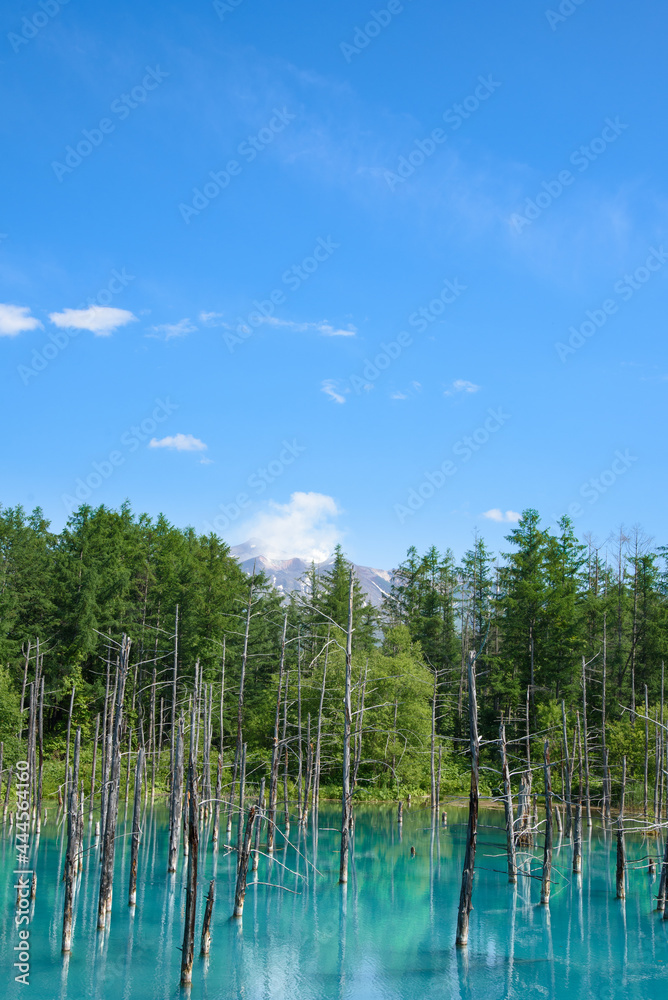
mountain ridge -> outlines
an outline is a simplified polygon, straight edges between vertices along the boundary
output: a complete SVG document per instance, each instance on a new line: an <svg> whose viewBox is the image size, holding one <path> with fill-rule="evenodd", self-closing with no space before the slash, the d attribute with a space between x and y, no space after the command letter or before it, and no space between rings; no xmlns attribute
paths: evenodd
<svg viewBox="0 0 668 1000"><path fill-rule="evenodd" d="M284 559L272 559L262 552L263 542L258 539L250 539L245 542L230 548L231 555L236 558L246 573L252 573L254 564L258 569L263 570L275 588L287 596L292 592L305 593L306 587L301 578L311 568L312 562L295 556ZM389 593L393 574L387 570L354 564L353 568L368 601L376 607L380 607L384 595ZM325 560L315 563L317 572L321 573L331 567L335 558L331 556Z"/></svg>

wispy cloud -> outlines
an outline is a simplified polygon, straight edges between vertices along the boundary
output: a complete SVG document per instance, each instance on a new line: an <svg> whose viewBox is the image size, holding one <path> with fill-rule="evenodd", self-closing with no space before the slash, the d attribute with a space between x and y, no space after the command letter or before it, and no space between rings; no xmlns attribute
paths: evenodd
<svg viewBox="0 0 668 1000"><path fill-rule="evenodd" d="M126 325L131 322L136 321L137 317L130 311L113 307L93 305L85 309L66 309L61 312L50 313L49 318L53 324L60 328L88 330L97 336L109 336L117 329Z"/></svg>
<svg viewBox="0 0 668 1000"><path fill-rule="evenodd" d="M333 521L341 512L335 500L330 496L312 492L296 492L291 494L289 502L285 504L270 502L266 511L261 512L241 528L246 537L258 538L259 551L269 559L299 558L309 561L321 562L328 558L335 546L342 538L342 531Z"/></svg>
<svg viewBox="0 0 668 1000"><path fill-rule="evenodd" d="M222 313L202 311L199 314L199 321L206 326L213 327L219 327L230 328L230 324L224 321Z"/></svg>
<svg viewBox="0 0 668 1000"><path fill-rule="evenodd" d="M256 322L273 326L286 328L296 332L314 332L320 335L332 337L336 336L351 337L356 335L357 331L355 327L351 325L347 328L336 327L331 325L328 321L308 322L299 322L281 319L277 317L271 316L269 317L256 317Z"/></svg>
<svg viewBox="0 0 668 1000"><path fill-rule="evenodd" d="M474 393L480 390L480 386L470 381L462 379L456 379L443 394L449 396L462 392L467 393Z"/></svg>
<svg viewBox="0 0 668 1000"><path fill-rule="evenodd" d="M174 324L162 324L156 325L151 328L154 332L165 340L182 337L194 332L198 329L189 318L184 318Z"/></svg>
<svg viewBox="0 0 668 1000"><path fill-rule="evenodd" d="M42 323L36 318L30 315L30 308L28 307L0 303L0 336L6 336L13 337L23 332L42 327Z"/></svg>
<svg viewBox="0 0 668 1000"><path fill-rule="evenodd" d="M482 516L487 519L500 523L515 523L520 520L521 514L515 511L507 510L504 512L497 508L493 508L483 513Z"/></svg>
<svg viewBox="0 0 668 1000"><path fill-rule="evenodd" d="M326 379L321 384L321 391L331 398L335 403L343 404L347 401L344 394L350 391L346 389L339 391L337 381L332 379Z"/></svg>
<svg viewBox="0 0 668 1000"><path fill-rule="evenodd" d="M207 445L202 441L191 434L179 433L173 436L167 436L161 439L152 438L149 443L149 447L154 448L166 448L179 451L202 451L207 449Z"/></svg>

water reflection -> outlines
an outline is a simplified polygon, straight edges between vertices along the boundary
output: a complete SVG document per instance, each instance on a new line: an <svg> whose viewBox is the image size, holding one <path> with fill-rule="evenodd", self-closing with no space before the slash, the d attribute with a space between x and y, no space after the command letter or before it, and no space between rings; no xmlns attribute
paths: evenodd
<svg viewBox="0 0 668 1000"><path fill-rule="evenodd" d="M349 885L338 885L339 807L333 804L313 812L306 824L278 834L274 858L260 853L258 870L250 876L243 921L231 921L236 871L235 851L210 848L211 816L203 822L193 992L210 1000L233 997L302 1000L406 1000L448 997L472 1000L500 997L621 995L627 1000L651 1000L665 996L668 974L668 923L656 909L657 880L648 874L648 855L660 856L663 839L627 834L628 857L638 862L627 870L627 900L615 899L615 837L597 821L583 832L582 874L572 874L572 839L558 835L554 848L553 885L549 907L539 905L542 840L518 854L518 885L506 881L504 814L483 809L468 949L453 948L466 826L466 809L449 805L447 826L430 809L407 808L399 826L395 806L356 808ZM61 958L63 825L45 821L36 854L37 889L32 926L31 995L32 1000L138 997L154 1000L177 995L183 930L184 860L180 853L178 872L167 875L167 812L160 806L143 814L136 909L127 907L130 837L118 838L112 924L101 934L96 927L100 848L89 823L82 869L77 881L73 953L67 962ZM0 944L6 970L12 967L13 843L5 827L0 852L2 866ZM209 879L217 879L210 959L199 959L199 936ZM11 983L3 995L13 1000L20 995L20 984Z"/></svg>

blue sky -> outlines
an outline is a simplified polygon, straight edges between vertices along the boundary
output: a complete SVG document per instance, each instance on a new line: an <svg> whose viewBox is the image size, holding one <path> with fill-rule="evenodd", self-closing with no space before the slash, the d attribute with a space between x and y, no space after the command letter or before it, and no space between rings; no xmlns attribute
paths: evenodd
<svg viewBox="0 0 668 1000"><path fill-rule="evenodd" d="M324 553L339 539L355 561L390 568L412 543L466 550L477 528L498 551L518 511L534 505L549 523L570 509L578 533L602 541L621 524L639 524L665 544L665 305L668 283L665 40L668 14L656 3L593 0L576 3L410 0L370 5L349 0L162 3L10 2L0 12L1 123L0 340L3 421L2 504L40 505L60 529L77 494L93 504L123 502L203 531L213 526L230 543L260 536L274 555Z"/></svg>

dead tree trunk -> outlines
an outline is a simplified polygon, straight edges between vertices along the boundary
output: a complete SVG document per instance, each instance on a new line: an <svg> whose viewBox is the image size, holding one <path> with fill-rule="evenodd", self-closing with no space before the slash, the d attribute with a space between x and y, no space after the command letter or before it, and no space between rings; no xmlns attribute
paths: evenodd
<svg viewBox="0 0 668 1000"><path fill-rule="evenodd" d="M583 698L583 717L582 721L583 725L584 759L585 775L585 790L586 808L587 824L588 828L592 826L590 784L589 760L588 739L587 712L586 679L586 668L585 659L583 655L582 660L582 676Z"/></svg>
<svg viewBox="0 0 668 1000"><path fill-rule="evenodd" d="M569 757L569 753L565 705L564 699L562 702L562 716L563 744L565 763L564 779L565 819L565 836L570 837L572 833L572 788L571 784L572 778L572 764Z"/></svg>
<svg viewBox="0 0 668 1000"><path fill-rule="evenodd" d="M73 906L75 883L78 868L79 844L79 828L78 815L79 811L78 794L78 783L81 729L77 728L75 739L73 770L70 783L71 789L67 802L68 810L68 837L65 866L65 888L62 935L62 952L67 953L71 952L73 917Z"/></svg>
<svg viewBox="0 0 668 1000"><path fill-rule="evenodd" d="M111 910L115 845L115 832L118 812L121 760L121 751L120 744L124 694L129 665L130 641L127 636L123 636L117 678L114 717L112 731L111 772L106 798L105 824L101 855L102 863L98 908L98 929L104 929Z"/></svg>
<svg viewBox="0 0 668 1000"><path fill-rule="evenodd" d="M506 747L505 725L502 717L500 728L500 744L502 760L502 773L504 789L504 805L506 828L508 872L508 881L513 884L517 884L517 873L514 830L512 793Z"/></svg>
<svg viewBox="0 0 668 1000"><path fill-rule="evenodd" d="M342 809L339 883L346 884L348 880L349 844L350 834L351 802L350 785L350 741L352 714L351 703L352 649L353 617L353 571L351 567L349 581L348 622L346 641L345 671L344 718L342 785Z"/></svg>
<svg viewBox="0 0 668 1000"><path fill-rule="evenodd" d="M220 809L222 789L222 774L223 760L222 753L219 753L218 758L215 795L214 818L212 836L212 841L214 845L218 846L219 834Z"/></svg>
<svg viewBox="0 0 668 1000"><path fill-rule="evenodd" d="M192 969L194 953L194 943L197 891L198 849L199 843L197 789L195 765L191 755L188 772L188 793L189 805L188 840L189 846L186 891L185 917L180 982L182 986L188 986L192 980Z"/></svg>
<svg viewBox="0 0 668 1000"><path fill-rule="evenodd" d="M549 755L549 744L545 740L544 749L544 775L546 820L541 897L541 904L548 904L550 896L552 857L553 836L552 825L552 794Z"/></svg>
<svg viewBox="0 0 668 1000"><path fill-rule="evenodd" d="M258 814L255 829L255 837L252 864L252 871L258 871L260 838L262 821L262 814L264 807L265 779L262 777L260 791L258 799Z"/></svg>
<svg viewBox="0 0 668 1000"><path fill-rule="evenodd" d="M93 748L93 759L91 780L90 804L89 809L89 820L93 819L94 805L95 783L99 729L100 717L99 713L96 717L96 723L95 736Z"/></svg>
<svg viewBox="0 0 668 1000"><path fill-rule="evenodd" d="M172 784L170 802L170 824L168 866L168 872L176 872L180 835L182 804L183 782L183 744L184 740L183 723L182 718L179 723L172 776Z"/></svg>
<svg viewBox="0 0 668 1000"><path fill-rule="evenodd" d="M479 745L477 719L477 703L475 670L476 654L471 650L468 657L469 713L471 764L471 779L466 849L459 903L456 942L457 947L466 947L468 943L469 919L471 909L476 848L479 794L478 789L479 765Z"/></svg>
<svg viewBox="0 0 668 1000"><path fill-rule="evenodd" d="M579 712L577 714L577 746L579 781L578 796L576 801L573 846L573 872L577 874L581 873L582 869L582 757L582 753Z"/></svg>
<svg viewBox="0 0 668 1000"><path fill-rule="evenodd" d="M135 774L134 800L132 834L129 897L129 906L136 906L137 869L140 834L141 795L144 755L144 750L140 747L137 754Z"/></svg>
<svg viewBox="0 0 668 1000"><path fill-rule="evenodd" d="M324 665L319 707L316 743L315 756L315 766L314 781L313 802L314 812L318 807L319 799L321 756L321 743L322 721L325 691L329 646L329 630L328 633L328 644L325 653Z"/></svg>
<svg viewBox="0 0 668 1000"><path fill-rule="evenodd" d="M275 827L277 806L278 776L280 757L279 730L280 719L281 697L285 659L286 636L287 630L287 615L284 615L283 628L281 643L281 652L279 666L279 675L276 705L271 765L267 833L267 847L269 854L273 853L275 841Z"/></svg>
<svg viewBox="0 0 668 1000"><path fill-rule="evenodd" d="M251 847L253 828L256 816L256 806L251 806L246 824L244 837L239 859L235 896L233 917L238 918L242 918L246 891L246 887Z"/></svg>
<svg viewBox="0 0 668 1000"><path fill-rule="evenodd" d="M618 818L617 829L617 855L616 878L616 893L618 899L625 899L625 843L623 825L626 773L626 758L624 755L623 760L622 783L620 809Z"/></svg>
<svg viewBox="0 0 668 1000"><path fill-rule="evenodd" d="M200 955L205 957L209 955L211 938L210 929L213 907L215 900L215 879L211 879L209 886L209 891L207 897L202 929Z"/></svg>

